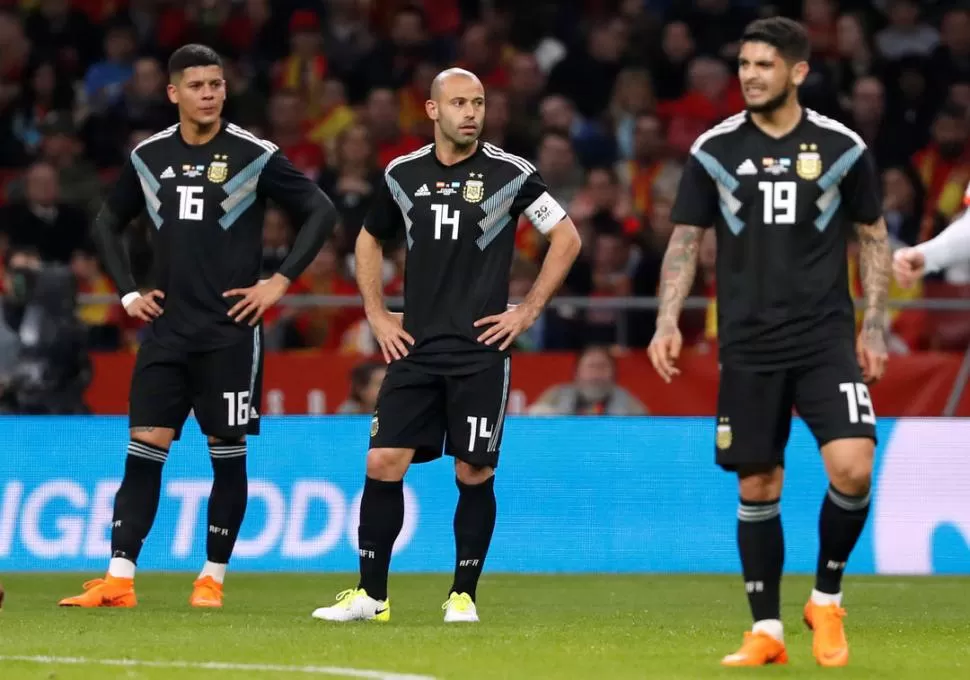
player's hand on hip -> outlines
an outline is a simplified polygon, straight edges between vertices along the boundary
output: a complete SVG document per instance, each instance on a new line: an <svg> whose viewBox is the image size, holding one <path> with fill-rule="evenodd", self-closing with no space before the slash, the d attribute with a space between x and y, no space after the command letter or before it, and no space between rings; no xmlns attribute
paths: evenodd
<svg viewBox="0 0 970 680"><path fill-rule="evenodd" d="M164 299L164 292L156 289L136 297L124 307L127 314L131 317L147 322L151 322L162 314L163 310L158 301Z"/></svg>
<svg viewBox="0 0 970 680"><path fill-rule="evenodd" d="M276 304L285 293L289 283L288 279L279 273L270 278L258 281L256 285L246 288L232 289L224 292L222 297L242 297L226 313L235 321L241 323L248 320L250 326L255 326L266 311Z"/></svg>
<svg viewBox="0 0 970 680"><path fill-rule="evenodd" d="M658 326L648 348L648 355L656 371L666 383L670 383L674 377L680 374L680 370L675 366L682 348L682 336L677 326Z"/></svg>
<svg viewBox="0 0 970 680"><path fill-rule="evenodd" d="M885 336L885 332L880 328L868 328L864 325L857 339L857 344L856 348L858 361L863 374L864 381L868 384L876 382L884 375L888 357Z"/></svg>
<svg viewBox="0 0 970 680"><path fill-rule="evenodd" d="M499 349L503 351L509 347L519 335L529 329L535 322L538 317L538 311L526 304L510 305L508 310L500 314L487 316L478 320L473 324L475 328L480 328L491 324L491 326L480 335L477 340L487 345L492 345L501 341Z"/></svg>
<svg viewBox="0 0 970 680"><path fill-rule="evenodd" d="M409 354L409 344L412 348L416 341L403 327L403 315L393 313L384 309L368 315L368 319L371 329L380 348L386 363L403 358Z"/></svg>
<svg viewBox="0 0 970 680"><path fill-rule="evenodd" d="M893 259L893 270L896 280L902 287L907 288L912 286L925 275L925 256L916 248L908 247L897 250L894 254Z"/></svg>

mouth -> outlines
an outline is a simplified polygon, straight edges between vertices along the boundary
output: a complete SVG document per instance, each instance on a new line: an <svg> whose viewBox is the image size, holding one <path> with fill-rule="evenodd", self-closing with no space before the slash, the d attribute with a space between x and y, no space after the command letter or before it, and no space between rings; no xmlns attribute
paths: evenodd
<svg viewBox="0 0 970 680"><path fill-rule="evenodd" d="M756 96L764 94L766 91L765 87L760 85L748 85L744 87L744 94L750 96Z"/></svg>
<svg viewBox="0 0 970 680"><path fill-rule="evenodd" d="M459 127L460 131L466 134L475 134L478 130L478 126L473 124L468 125L463 125Z"/></svg>

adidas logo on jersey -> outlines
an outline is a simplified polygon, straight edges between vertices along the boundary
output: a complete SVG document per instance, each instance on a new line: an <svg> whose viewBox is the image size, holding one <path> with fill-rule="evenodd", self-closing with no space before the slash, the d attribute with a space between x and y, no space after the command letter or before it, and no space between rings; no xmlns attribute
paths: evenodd
<svg viewBox="0 0 970 680"><path fill-rule="evenodd" d="M757 168L753 162L749 157L742 163L738 166L736 170L736 174L741 175L753 175L758 173Z"/></svg>
<svg viewBox="0 0 970 680"><path fill-rule="evenodd" d="M430 191L426 183L421 185L416 191L414 195L416 197L430 196Z"/></svg>
<svg viewBox="0 0 970 680"><path fill-rule="evenodd" d="M168 179L173 178L176 176L172 166L168 166L160 175L160 179Z"/></svg>

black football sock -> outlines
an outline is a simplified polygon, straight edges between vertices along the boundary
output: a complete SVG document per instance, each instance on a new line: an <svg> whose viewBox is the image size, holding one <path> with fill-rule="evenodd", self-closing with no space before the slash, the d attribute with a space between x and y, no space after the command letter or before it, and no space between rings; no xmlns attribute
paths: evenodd
<svg viewBox="0 0 970 680"><path fill-rule="evenodd" d="M163 466L168 454L167 450L148 444L133 440L128 445L124 477L115 498L112 520L111 543L112 557L125 559L137 563L142 546L155 520L160 497Z"/></svg>
<svg viewBox="0 0 970 680"><path fill-rule="evenodd" d="M403 525L404 517L404 505L403 480L390 482L377 480L366 477L360 508L360 520L358 532L360 575L359 588L363 588L369 596L377 600L386 600L389 566L394 543Z"/></svg>
<svg viewBox="0 0 970 680"><path fill-rule="evenodd" d="M836 594L841 593L841 583L846 563L862 532L869 513L870 503L870 493L860 496L850 496L842 493L830 485L822 505L819 520L819 530L820 548L817 566L815 589L821 593Z"/></svg>
<svg viewBox="0 0 970 680"><path fill-rule="evenodd" d="M770 619L780 620L780 587L784 558L784 543L782 526L780 518L780 501L776 500L761 502L741 500L738 510L737 537L746 591L754 622Z"/></svg>
<svg viewBox="0 0 970 680"><path fill-rule="evenodd" d="M244 518L248 499L248 489L246 443L243 441L234 443L224 442L209 444L210 457L213 470L213 480L207 509L208 527L206 551L208 561L217 564L228 564Z"/></svg>
<svg viewBox="0 0 970 680"><path fill-rule="evenodd" d="M454 517L454 528L456 547L456 562L453 585L450 592L467 593L475 600L477 585L483 568L495 525L496 517L496 500L494 490L494 475L484 482L476 485L468 485L456 480L459 491L459 498Z"/></svg>

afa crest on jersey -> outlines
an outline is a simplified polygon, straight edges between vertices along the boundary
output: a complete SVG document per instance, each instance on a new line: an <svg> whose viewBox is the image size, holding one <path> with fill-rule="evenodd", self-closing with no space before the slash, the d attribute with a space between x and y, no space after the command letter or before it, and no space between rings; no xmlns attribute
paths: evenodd
<svg viewBox="0 0 970 680"><path fill-rule="evenodd" d="M463 188L462 195L467 202L474 203L480 202L484 196L484 183L482 180L468 179L465 183Z"/></svg>
<svg viewBox="0 0 970 680"><path fill-rule="evenodd" d="M813 180L819 177L822 172L822 163L821 156L817 150L817 144L800 144L801 150L796 159L796 172L801 179L809 180Z"/></svg>
<svg viewBox="0 0 970 680"><path fill-rule="evenodd" d="M224 182L228 176L228 166L227 162L228 156L216 154L215 159L209 165L206 176L209 181L218 184Z"/></svg>

